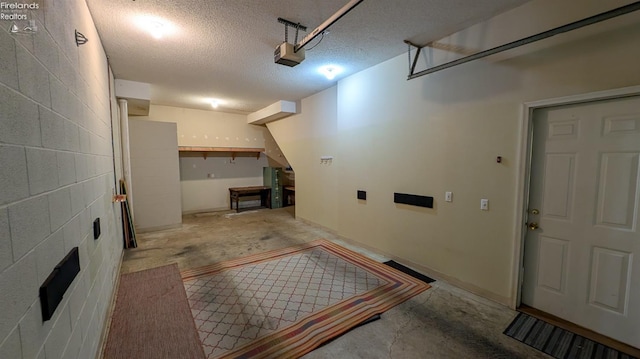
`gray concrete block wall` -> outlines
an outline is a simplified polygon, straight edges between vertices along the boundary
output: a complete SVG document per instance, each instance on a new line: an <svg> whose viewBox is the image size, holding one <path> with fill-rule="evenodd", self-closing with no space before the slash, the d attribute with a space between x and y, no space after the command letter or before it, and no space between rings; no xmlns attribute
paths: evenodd
<svg viewBox="0 0 640 359"><path fill-rule="evenodd" d="M0 172L0 206L12 202L23 199L29 196L29 189L27 173L27 166L25 150L23 147L11 146L2 145L0 139L0 168L3 168Z"/></svg>
<svg viewBox="0 0 640 359"><path fill-rule="evenodd" d="M3 85L0 88L0 97L3 99L0 103L0 113L2 113L2 121L0 121L0 143L14 144L36 146L41 146L40 124L38 114L38 105L21 94Z"/></svg>
<svg viewBox="0 0 640 359"><path fill-rule="evenodd" d="M48 2L32 14L37 23L38 33L31 35L11 35L5 22L0 23L0 309L0 358L32 359L93 358L97 357L122 252L122 234L120 205L112 203L111 198L116 186L116 173L122 173L120 166L113 166L112 132L119 137L119 128L111 128L112 83L105 54L85 1ZM55 266L74 246L79 248L81 271L70 286L51 319L43 322L37 290ZM74 29L84 33L90 41L78 48L74 41ZM92 222L100 217L102 234L98 240L93 239Z"/></svg>
<svg viewBox="0 0 640 359"><path fill-rule="evenodd" d="M16 328L6 339L2 346L0 348L0 358L21 358L22 354L20 341L19 332Z"/></svg>
<svg viewBox="0 0 640 359"><path fill-rule="evenodd" d="M11 243L9 240L0 240L0 272L6 268L13 263L13 257ZM10 238L10 233L8 223L8 213L6 208L0 210L0 238Z"/></svg>

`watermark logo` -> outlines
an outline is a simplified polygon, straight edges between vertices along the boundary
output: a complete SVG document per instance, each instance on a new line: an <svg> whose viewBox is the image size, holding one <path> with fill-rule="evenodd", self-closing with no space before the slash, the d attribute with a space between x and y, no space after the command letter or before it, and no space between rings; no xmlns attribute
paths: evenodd
<svg viewBox="0 0 640 359"><path fill-rule="evenodd" d="M42 9L41 1L19 2L0 1L0 21L11 21L12 23L9 29L9 33L20 34L24 33L28 34L36 32L37 30L36 20L34 18L34 12Z"/></svg>

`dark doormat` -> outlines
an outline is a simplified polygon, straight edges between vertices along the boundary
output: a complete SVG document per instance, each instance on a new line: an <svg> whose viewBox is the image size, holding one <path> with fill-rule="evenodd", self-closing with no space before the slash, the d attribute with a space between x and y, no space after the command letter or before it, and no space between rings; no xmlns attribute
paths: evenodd
<svg viewBox="0 0 640 359"><path fill-rule="evenodd" d="M382 263L386 265L387 265L407 274L424 282L429 283L435 282L435 280L400 264L392 260Z"/></svg>
<svg viewBox="0 0 640 359"><path fill-rule="evenodd" d="M504 334L558 359L579 359L583 358L590 359L639 359L607 346L593 341L584 337L571 332L524 313L519 313L504 332Z"/></svg>

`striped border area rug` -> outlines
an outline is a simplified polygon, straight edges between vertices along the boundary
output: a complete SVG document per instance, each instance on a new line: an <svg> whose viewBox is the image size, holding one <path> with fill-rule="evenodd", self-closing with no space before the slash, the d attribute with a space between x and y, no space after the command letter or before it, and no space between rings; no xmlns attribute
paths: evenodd
<svg viewBox="0 0 640 359"><path fill-rule="evenodd" d="M598 343L529 315L521 312L516 317L504 332L504 334L545 353L555 358L563 359L638 359L604 345Z"/></svg>
<svg viewBox="0 0 640 359"><path fill-rule="evenodd" d="M321 239L309 243L181 272L192 313L207 357L212 358L297 358L355 327L359 324L428 289L429 285L397 270L328 241Z"/></svg>

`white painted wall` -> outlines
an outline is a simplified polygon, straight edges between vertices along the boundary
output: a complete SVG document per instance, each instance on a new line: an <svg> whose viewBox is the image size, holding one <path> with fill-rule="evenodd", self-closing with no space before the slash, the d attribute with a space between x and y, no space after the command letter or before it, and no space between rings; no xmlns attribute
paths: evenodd
<svg viewBox="0 0 640 359"><path fill-rule="evenodd" d="M151 121L172 122L177 124L178 146L238 147L265 148L266 155L262 154L260 158L238 156L233 162L230 154L209 154L206 160L202 157L180 156L180 186L182 193L181 205L183 213L190 213L211 210L229 209L229 187L236 187L262 185L262 168L268 166L285 167L289 164L266 127L247 124L247 116L221 112L190 109L166 106L151 105L149 117L139 117L139 119ZM213 173L215 178L209 178L208 173ZM256 203L246 203L243 205L251 205Z"/></svg>
<svg viewBox="0 0 640 359"><path fill-rule="evenodd" d="M338 187L344 176L349 176L353 171L349 168L340 168L336 165L342 161L343 152L338 149L337 134L337 87L333 87L327 90L302 100L301 105L302 110L300 114L267 124L268 128L292 166L295 172L296 200L296 217L309 220L326 227L334 229L338 229ZM325 163L320 163L321 156L334 156L335 160Z"/></svg>
<svg viewBox="0 0 640 359"><path fill-rule="evenodd" d="M139 118L145 120L167 122L173 122L177 124L178 138L178 145L183 146L237 147L265 147L264 127L247 124L246 115L242 115L215 111L208 111L157 105L151 105L149 116Z"/></svg>
<svg viewBox="0 0 640 359"><path fill-rule="evenodd" d="M302 113L269 124L269 129L296 171L297 216L328 227L345 237L418 266L431 273L504 304L512 303L514 246L521 239L514 234L516 209L515 204L521 134L521 111L523 102L640 84L640 72L636 70L640 57L640 22L637 14L628 16L493 57L473 62L407 82L408 64L405 54L339 81L337 86L302 101ZM536 0L439 42L455 50L477 51L573 21L630 2L626 1L603 2L580 0L563 2ZM394 191L433 196L436 200L433 210L393 204ZM433 65L456 56L437 50L424 50L420 66ZM324 166L319 163L319 155L334 155L333 165ZM367 190L368 200L364 202L356 200L357 189ZM481 198L490 199L490 211L479 210ZM444 202L444 191L454 192L453 203ZM496 156L502 156L504 163L496 164Z"/></svg>
<svg viewBox="0 0 640 359"><path fill-rule="evenodd" d="M143 231L171 228L181 226L182 220L180 181L180 174L178 156L177 131L175 123L147 121L129 118L130 152L132 188L135 198L133 209L136 229Z"/></svg>
<svg viewBox="0 0 640 359"><path fill-rule="evenodd" d="M263 167L269 166L265 155L258 159L251 157L237 157L234 161L227 155L219 154L215 156L211 155L205 159L201 156L195 157L180 157L180 176L182 195L183 213L230 209L228 187L263 186ZM240 208L259 205L260 201L245 200L240 202Z"/></svg>
<svg viewBox="0 0 640 359"><path fill-rule="evenodd" d="M0 348L0 358L94 358L97 354L121 256L123 243L119 204L112 204L112 194L115 189L110 101L116 101L109 89L109 81L113 82L102 46L85 1L63 1L50 4L30 13L36 18L38 30L34 35L9 35L10 21L0 21ZM43 323L38 289L57 264L74 246L79 248L81 270L65 294L51 320ZM74 29L79 29L91 40L79 48L74 41ZM98 240L93 240L92 221L100 217L102 233ZM121 168L117 164L116 171L121 174Z"/></svg>

